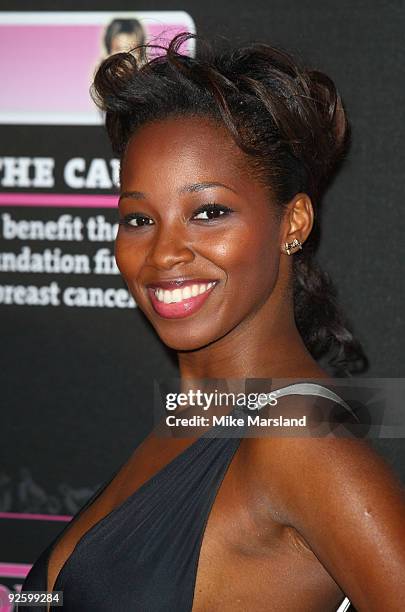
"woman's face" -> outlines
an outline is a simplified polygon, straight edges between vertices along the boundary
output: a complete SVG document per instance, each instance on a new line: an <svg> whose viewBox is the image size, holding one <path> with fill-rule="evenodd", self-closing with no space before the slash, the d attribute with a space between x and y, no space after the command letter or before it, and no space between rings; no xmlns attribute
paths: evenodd
<svg viewBox="0 0 405 612"><path fill-rule="evenodd" d="M200 348L247 324L266 303L278 278L280 251L280 223L276 218L273 205L266 190L252 175L243 153L224 128L207 119L196 117L169 118L143 126L132 136L122 162L119 210L120 224L115 246L116 261L130 292L165 344L176 350L188 350ZM164 281L187 281L165 290Z"/></svg>

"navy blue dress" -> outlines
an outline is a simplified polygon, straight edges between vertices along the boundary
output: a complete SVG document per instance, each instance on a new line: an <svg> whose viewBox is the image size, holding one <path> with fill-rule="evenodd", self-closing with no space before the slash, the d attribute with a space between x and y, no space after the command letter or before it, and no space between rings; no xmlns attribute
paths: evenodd
<svg viewBox="0 0 405 612"><path fill-rule="evenodd" d="M214 437L211 429L195 441L142 485L122 503L93 525L81 538L59 572L53 590L63 592L63 608L51 605L50 611L79 612L192 612L198 561L206 524L218 490L241 440L241 437ZM65 528L43 552L32 567L23 584L22 591L46 590L49 557L57 542L71 525L101 494L119 471L118 469L111 479L99 488ZM279 396L295 393L321 395L338 402L351 410L346 403L328 388L310 383L299 383L276 391ZM337 611L342 612L349 608L350 602L346 597ZM244 417L247 413L237 405L231 413ZM35 609L19 604L18 611L31 612ZM46 612L46 606L34 608Z"/></svg>

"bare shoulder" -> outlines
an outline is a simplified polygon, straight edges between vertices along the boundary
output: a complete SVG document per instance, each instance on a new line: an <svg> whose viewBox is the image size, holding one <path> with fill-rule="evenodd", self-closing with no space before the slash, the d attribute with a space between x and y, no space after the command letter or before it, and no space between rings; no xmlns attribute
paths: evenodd
<svg viewBox="0 0 405 612"><path fill-rule="evenodd" d="M336 504L354 508L357 500L364 499L370 513L382 496L393 501L404 501L404 487L383 458L364 440L349 438L298 436L270 436L247 440L249 462L263 486L271 486L272 491L277 494L279 510L283 512L286 522L292 521L297 522L300 516L304 517L306 512L311 512L316 503L318 510L336 509ZM295 500L294 504L290 504L292 495Z"/></svg>
<svg viewBox="0 0 405 612"><path fill-rule="evenodd" d="M292 437L273 436L245 440L246 452L255 475L255 484L264 496L268 495L279 521L296 529L342 589L359 609L376 610L397 610L401 596L405 598L405 582L403 578L405 567L405 494L402 484L382 457L364 440L348 438L300 436Z"/></svg>
<svg viewBox="0 0 405 612"><path fill-rule="evenodd" d="M362 503L366 505L368 514L381 505L383 496L386 503L404 503L404 487L385 460L372 447L366 439L356 438L356 416L348 404L343 401L343 406L329 395L334 380L323 375L321 379L309 379L322 385L327 394L321 395L289 393L272 406L266 405L259 412L264 417L274 416L279 419L278 427L264 426L259 437L245 440L246 451L260 486L270 487L278 502L279 512L283 514L286 522L293 521L297 523L312 511L315 503L318 511L335 511L337 506L344 504L346 508L359 508ZM291 503L292 494L295 501Z"/></svg>

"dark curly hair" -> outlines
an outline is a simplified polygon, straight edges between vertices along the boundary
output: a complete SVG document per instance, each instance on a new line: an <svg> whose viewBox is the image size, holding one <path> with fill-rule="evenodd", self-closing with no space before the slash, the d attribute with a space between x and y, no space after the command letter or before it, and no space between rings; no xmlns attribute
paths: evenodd
<svg viewBox="0 0 405 612"><path fill-rule="evenodd" d="M322 360L332 368L334 375L344 376L367 369L368 361L361 345L355 338L336 300L336 290L328 274L321 270L315 259L320 233L320 217L322 196L348 150L350 129L343 103L332 80L321 71L307 69L282 48L256 43L215 51L211 43L191 33L183 32L174 37L166 47L151 43L141 46L159 52L141 67L132 53L117 53L102 62L97 71L90 92L98 107L105 112L106 127L115 153L122 159L129 139L137 128L147 123L173 116L195 115L208 117L226 126L236 143L246 154L253 173L268 189L277 203L280 219L285 208L297 192L308 193L314 208L314 225L303 249L294 254L291 290L293 294L296 325L308 350L317 361ZM197 56L193 58L180 52L180 47L191 38L197 39L199 46Z"/></svg>

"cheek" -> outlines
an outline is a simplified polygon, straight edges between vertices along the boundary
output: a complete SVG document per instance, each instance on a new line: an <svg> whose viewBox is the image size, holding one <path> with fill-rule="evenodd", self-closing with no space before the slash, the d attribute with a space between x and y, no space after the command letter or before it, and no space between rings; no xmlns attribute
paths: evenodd
<svg viewBox="0 0 405 612"><path fill-rule="evenodd" d="M262 291L274 285L278 272L280 252L278 242L278 228L265 226L260 229L256 225L253 232L251 227L230 228L225 237L220 240L211 239L209 248L216 264L224 270L229 288L235 289L237 284L243 283L244 294L253 289Z"/></svg>
<svg viewBox="0 0 405 612"><path fill-rule="evenodd" d="M141 257L141 250L135 246L134 242L124 235L124 230L120 228L117 235L114 246L114 253L117 265L123 277L127 280L127 278L136 276L142 264Z"/></svg>

